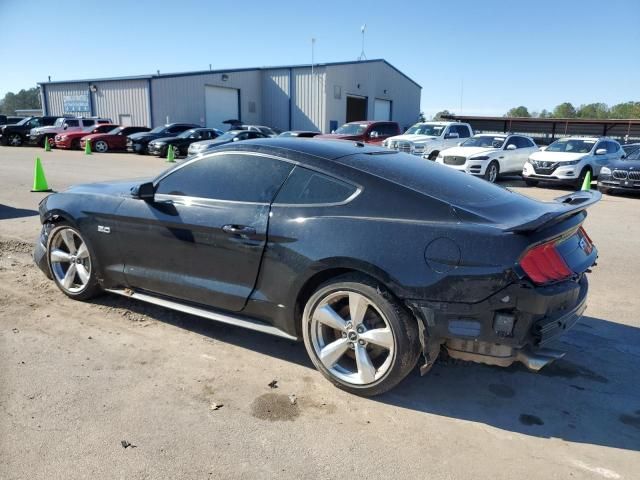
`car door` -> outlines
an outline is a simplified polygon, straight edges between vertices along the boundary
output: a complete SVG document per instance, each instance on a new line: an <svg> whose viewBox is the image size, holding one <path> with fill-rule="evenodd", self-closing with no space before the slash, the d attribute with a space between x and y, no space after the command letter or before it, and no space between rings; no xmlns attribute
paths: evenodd
<svg viewBox="0 0 640 480"><path fill-rule="evenodd" d="M293 167L290 163L269 156L236 152L219 152L184 163L154 182L155 194L153 202L127 197L117 211L117 234L124 261L124 270L128 286L187 301L232 311L241 311L254 287L267 237L270 206L273 198Z"/></svg>
<svg viewBox="0 0 640 480"><path fill-rule="evenodd" d="M614 156L611 152L612 148L609 146L612 142L604 140L598 142L595 147L592 151L593 167L593 173L594 177L598 176L601 168L609 163ZM600 149L606 150L606 153L597 156L596 152Z"/></svg>

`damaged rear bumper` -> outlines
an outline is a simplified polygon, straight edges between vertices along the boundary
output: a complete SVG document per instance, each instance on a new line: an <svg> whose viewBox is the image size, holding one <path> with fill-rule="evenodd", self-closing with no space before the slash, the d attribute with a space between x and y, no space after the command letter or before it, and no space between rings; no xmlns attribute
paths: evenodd
<svg viewBox="0 0 640 480"><path fill-rule="evenodd" d="M543 348L551 341L559 337L579 320L586 308L588 281L586 276L582 275L579 280L542 287L534 287L523 284L510 286L481 302L472 304L415 301L409 302L411 309L422 318L425 328L425 351L431 351L426 361L435 360L433 352L443 346L452 358L506 367L518 361L533 370L538 370L555 359L563 357L563 353Z"/></svg>

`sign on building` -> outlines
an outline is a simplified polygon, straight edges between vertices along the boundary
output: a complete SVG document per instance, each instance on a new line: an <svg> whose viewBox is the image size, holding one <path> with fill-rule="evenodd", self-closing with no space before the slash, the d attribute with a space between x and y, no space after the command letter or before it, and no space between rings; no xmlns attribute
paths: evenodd
<svg viewBox="0 0 640 480"><path fill-rule="evenodd" d="M63 101L64 113L90 112L89 98L88 94L82 94L78 95L66 95L63 97Z"/></svg>

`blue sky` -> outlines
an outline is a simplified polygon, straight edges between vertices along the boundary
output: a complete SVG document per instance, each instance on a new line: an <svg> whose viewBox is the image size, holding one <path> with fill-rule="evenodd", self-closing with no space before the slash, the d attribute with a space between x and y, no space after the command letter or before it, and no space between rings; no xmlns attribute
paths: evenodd
<svg viewBox="0 0 640 480"><path fill-rule="evenodd" d="M367 24L365 52L368 58L384 58L422 85L422 109L429 115L444 108L459 113L462 83L462 114L502 114L511 107L523 104L532 110L549 109L566 100L578 104L601 101L609 104L640 99L640 0L574 0L502 1L498 0L416 1L265 1L219 2L200 0L159 1L89 0L0 0L0 94L34 86L38 81L88 78L208 69L211 62L213 69L310 63L310 37L316 37L316 62L354 60L360 53L360 25Z"/></svg>

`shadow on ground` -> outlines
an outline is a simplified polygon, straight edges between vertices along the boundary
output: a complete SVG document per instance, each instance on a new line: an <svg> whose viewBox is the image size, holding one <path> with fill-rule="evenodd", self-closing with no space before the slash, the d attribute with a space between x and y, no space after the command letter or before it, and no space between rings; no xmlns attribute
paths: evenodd
<svg viewBox="0 0 640 480"><path fill-rule="evenodd" d="M36 216L39 214L37 210L25 209L17 208L2 204L0 204L0 220Z"/></svg>
<svg viewBox="0 0 640 480"><path fill-rule="evenodd" d="M440 360L426 377L420 377L416 371L391 392L366 401L376 401L423 413L480 423L506 431L544 438L556 437L567 441L605 446L629 450L640 450L640 384L636 381L640 367L640 329L596 318L585 317L553 347L567 352L567 356L537 373L530 372L520 365L502 368L462 362ZM96 300L99 304L130 310L195 333L303 366L314 368L302 344L210 321L120 297L106 295Z"/></svg>

